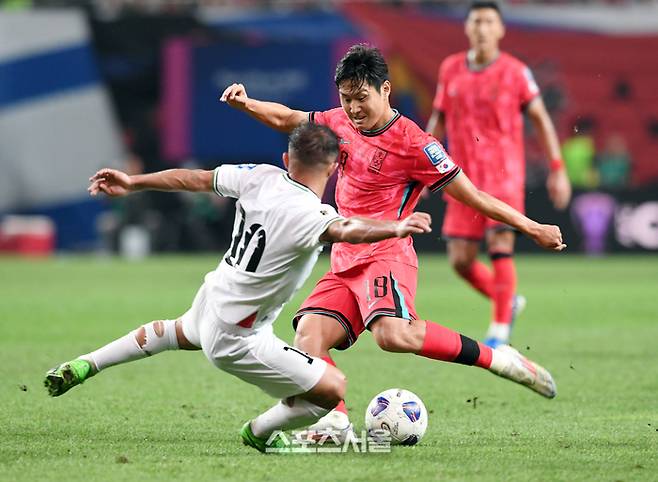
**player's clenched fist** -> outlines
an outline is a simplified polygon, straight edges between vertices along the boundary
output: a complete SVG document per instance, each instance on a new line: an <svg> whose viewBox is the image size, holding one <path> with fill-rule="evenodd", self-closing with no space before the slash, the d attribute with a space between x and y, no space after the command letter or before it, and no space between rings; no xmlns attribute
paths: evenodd
<svg viewBox="0 0 658 482"><path fill-rule="evenodd" d="M131 177L127 174L121 171L106 168L100 170L89 179L90 185L88 191L92 196L96 196L100 191L110 196L122 196L130 193L132 185Z"/></svg>
<svg viewBox="0 0 658 482"><path fill-rule="evenodd" d="M431 217L428 213L420 212L415 212L408 217L401 221L399 223L396 229L396 236L400 238L404 238L412 234L431 233Z"/></svg>
<svg viewBox="0 0 658 482"><path fill-rule="evenodd" d="M245 105L248 99L247 93L245 88L243 84L234 83L225 89L220 98L220 101L228 103L232 107L242 109Z"/></svg>
<svg viewBox="0 0 658 482"><path fill-rule="evenodd" d="M537 230L532 235L533 240L540 246L546 249L557 251L562 251L567 245L563 243L562 234L558 226L540 224Z"/></svg>

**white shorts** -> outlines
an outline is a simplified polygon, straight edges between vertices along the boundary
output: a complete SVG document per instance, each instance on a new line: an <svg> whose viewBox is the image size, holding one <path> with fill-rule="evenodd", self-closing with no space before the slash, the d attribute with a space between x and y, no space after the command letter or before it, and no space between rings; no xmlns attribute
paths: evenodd
<svg viewBox="0 0 658 482"><path fill-rule="evenodd" d="M188 341L201 348L208 359L216 366L224 371L260 388L273 397L282 399L307 392L317 384L325 371L327 364L324 360L312 357L288 345L273 333L272 324L257 330L248 329L221 322L207 303L205 283L197 293L190 309L181 317L183 332Z"/></svg>

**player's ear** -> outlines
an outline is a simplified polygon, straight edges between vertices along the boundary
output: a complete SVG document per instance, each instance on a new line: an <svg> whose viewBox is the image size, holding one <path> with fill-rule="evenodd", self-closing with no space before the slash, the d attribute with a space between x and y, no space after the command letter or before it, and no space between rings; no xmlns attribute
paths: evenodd
<svg viewBox="0 0 658 482"><path fill-rule="evenodd" d="M332 176L338 167L339 164L337 159L333 162L332 162L327 172L327 176L328 178Z"/></svg>
<svg viewBox="0 0 658 482"><path fill-rule="evenodd" d="M282 157L283 163L286 169L290 168L289 167L289 157L287 152L282 153Z"/></svg>
<svg viewBox="0 0 658 482"><path fill-rule="evenodd" d="M389 80L386 80L382 83L381 90L382 95L386 95L386 96L390 95L391 91L391 84Z"/></svg>

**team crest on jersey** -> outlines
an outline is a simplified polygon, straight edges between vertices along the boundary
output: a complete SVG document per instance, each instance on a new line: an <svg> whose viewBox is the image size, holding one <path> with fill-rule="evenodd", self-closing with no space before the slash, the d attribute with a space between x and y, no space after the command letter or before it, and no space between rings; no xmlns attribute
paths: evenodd
<svg viewBox="0 0 658 482"><path fill-rule="evenodd" d="M370 171L379 174L384 160L388 153L388 152L382 149L377 148L370 161L368 169Z"/></svg>

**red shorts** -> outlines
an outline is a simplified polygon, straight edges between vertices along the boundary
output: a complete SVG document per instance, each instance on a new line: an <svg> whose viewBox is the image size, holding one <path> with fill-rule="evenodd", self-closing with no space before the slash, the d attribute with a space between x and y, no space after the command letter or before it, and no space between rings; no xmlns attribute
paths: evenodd
<svg viewBox="0 0 658 482"><path fill-rule="evenodd" d="M482 241L487 230L495 230L514 229L505 224L487 217L482 214L478 211L460 202L451 197L446 196L445 200L447 205L442 228L442 235L446 238L451 238L464 239L476 241ZM500 197L498 198L522 213L525 213L524 204L524 197L517 195L512 196Z"/></svg>
<svg viewBox="0 0 658 482"><path fill-rule="evenodd" d="M319 314L336 319L346 331L347 341L336 348L343 350L355 343L358 337L374 319L380 316L390 316L408 319L417 319L414 304L417 282L417 268L393 261L380 260L357 266L345 272L337 274L328 271L319 281L314 289L304 302L293 319L293 328L296 329L298 322L304 314Z"/></svg>

